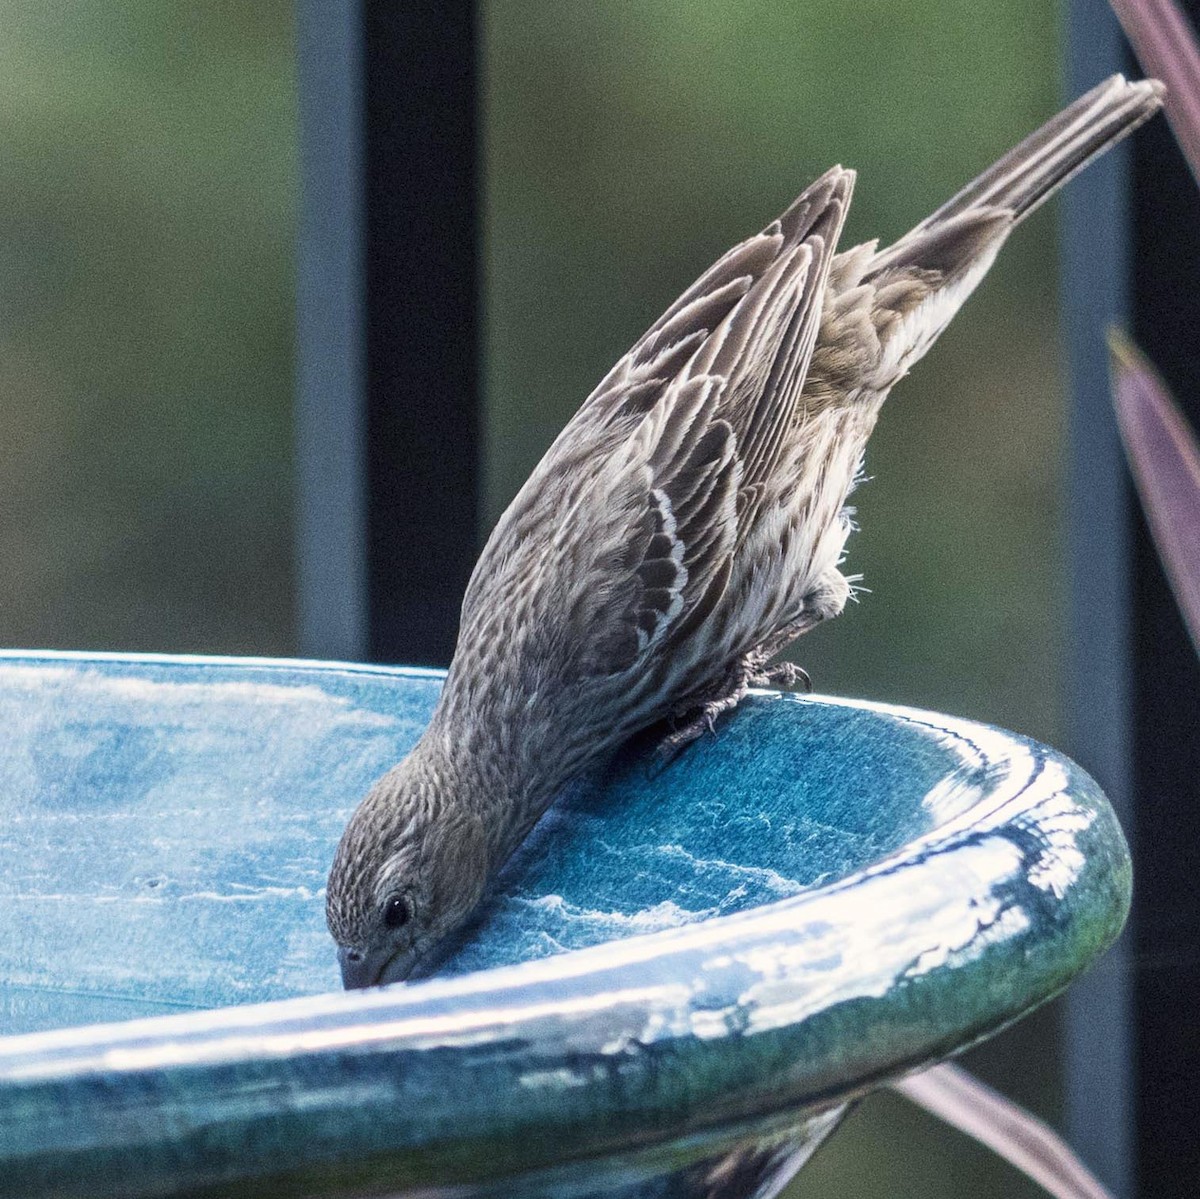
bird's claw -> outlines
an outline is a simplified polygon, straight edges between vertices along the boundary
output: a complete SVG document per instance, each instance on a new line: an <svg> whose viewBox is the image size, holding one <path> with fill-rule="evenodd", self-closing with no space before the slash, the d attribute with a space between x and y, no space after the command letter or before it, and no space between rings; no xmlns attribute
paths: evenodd
<svg viewBox="0 0 1200 1199"><path fill-rule="evenodd" d="M664 770L694 741L706 733L714 738L717 732L716 723L720 714L733 706L727 696L705 703L692 711L686 720L679 721L675 718L670 719L671 731L663 736L654 750L651 777L655 777Z"/></svg>
<svg viewBox="0 0 1200 1199"><path fill-rule="evenodd" d="M786 662L755 672L751 680L753 686L770 687L788 690L798 689L806 693L811 693L813 686L811 677L805 669L794 663Z"/></svg>

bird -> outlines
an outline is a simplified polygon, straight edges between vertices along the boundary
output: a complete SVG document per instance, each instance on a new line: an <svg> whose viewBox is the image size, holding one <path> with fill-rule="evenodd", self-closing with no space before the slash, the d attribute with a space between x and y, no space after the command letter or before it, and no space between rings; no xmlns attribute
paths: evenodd
<svg viewBox="0 0 1200 1199"><path fill-rule="evenodd" d="M860 474L865 446L888 392L927 351L983 277L1012 230L1082 168L1148 119L1161 106L1162 84L1114 75L1064 109L899 240L883 249L874 241L838 251L855 172L835 166L806 189L777 220L729 250L674 302L607 374L564 428L496 525L474 568L463 600L457 646L429 724L408 756L379 779L354 811L336 848L326 888L326 915L346 989L400 981L425 968L475 910L489 883L564 786L643 729L662 727L660 751L667 761L757 686L805 682L797 667L769 662L796 638L841 612L853 590L841 567L852 522L846 501Z"/></svg>

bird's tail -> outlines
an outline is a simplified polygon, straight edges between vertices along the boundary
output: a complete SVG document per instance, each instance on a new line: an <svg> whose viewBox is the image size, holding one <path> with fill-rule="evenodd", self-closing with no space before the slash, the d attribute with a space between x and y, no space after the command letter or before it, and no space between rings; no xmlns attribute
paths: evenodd
<svg viewBox="0 0 1200 1199"><path fill-rule="evenodd" d="M1020 143L922 223L917 229L944 222L969 208L986 207L1009 209L1019 221L1034 211L1072 177L1151 117L1161 106L1164 87L1157 79L1130 82L1117 73L1094 87Z"/></svg>
<svg viewBox="0 0 1200 1199"><path fill-rule="evenodd" d="M917 248L924 243L944 241L938 234L970 224L969 214L1009 218L998 223L1005 233L1040 206L1077 173L1141 125L1161 107L1164 86L1154 79L1130 82L1117 73L1083 95L1015 147L901 239L876 256L872 266L876 272L912 259L914 266L921 255Z"/></svg>

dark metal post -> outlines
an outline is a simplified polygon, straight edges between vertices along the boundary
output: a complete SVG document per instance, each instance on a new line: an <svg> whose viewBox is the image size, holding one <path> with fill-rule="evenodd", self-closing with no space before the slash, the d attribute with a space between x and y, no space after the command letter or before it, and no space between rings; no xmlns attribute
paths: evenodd
<svg viewBox="0 0 1200 1199"><path fill-rule="evenodd" d="M1072 402L1068 419L1067 515L1070 586L1065 700L1070 752L1094 774L1112 801L1127 835L1133 837L1132 809L1129 554L1127 477L1110 397L1105 331L1108 324L1127 324L1129 240L1129 151L1126 143L1108 154L1066 188L1062 202L1063 319L1068 344ZM1133 1198L1135 1162L1132 937L1128 930L1104 960L1066 993L1064 1026L1065 1118L1067 1138L1119 1199ZM1071 0L1069 5L1068 92L1072 98L1124 65L1124 39L1104 0Z"/></svg>
<svg viewBox="0 0 1200 1199"><path fill-rule="evenodd" d="M1132 605L1133 691L1135 741L1133 757L1136 838L1134 916L1138 1173L1138 1194L1156 1199L1191 1199L1200 1194L1200 1014L1195 1005L1200 992L1200 661L1188 637L1138 506L1133 507ZM1164 120L1150 125L1134 145L1132 330L1136 340L1154 361L1196 430L1200 428L1200 193ZM1200 0L1183 0L1194 26L1200 26Z"/></svg>
<svg viewBox="0 0 1200 1199"><path fill-rule="evenodd" d="M1067 702L1072 752L1100 781L1116 805L1135 852L1135 902L1130 927L1114 951L1068 993L1066 1008L1066 1115L1069 1138L1119 1197L1200 1194L1200 1026L1186 1006L1200 982L1200 891L1194 873L1200 838L1200 674L1131 490L1112 414L1104 333L1109 322L1130 328L1184 400L1200 401L1200 199L1160 119L1076 180L1065 194L1063 237L1064 308L1073 388L1068 462L1071 599ZM1138 73L1105 0L1071 0L1069 7L1069 91L1073 96L1114 70Z"/></svg>
<svg viewBox="0 0 1200 1199"><path fill-rule="evenodd" d="M478 194L476 140L476 15L473 0L421 5L365 0L298 0L302 183L298 287L298 522L302 651L311 655L444 665L452 653L461 598L477 547L479 448Z"/></svg>
<svg viewBox="0 0 1200 1199"><path fill-rule="evenodd" d="M363 245L362 29L357 0L299 0L297 15L301 182L298 236L296 338L296 420L297 558L300 650L306 655L351 660L368 656L368 613L366 547L365 411Z"/></svg>

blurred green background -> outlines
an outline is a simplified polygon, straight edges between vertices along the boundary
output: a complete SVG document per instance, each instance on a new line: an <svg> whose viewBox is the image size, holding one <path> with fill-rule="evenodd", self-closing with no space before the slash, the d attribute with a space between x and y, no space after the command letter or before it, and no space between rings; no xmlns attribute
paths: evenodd
<svg viewBox="0 0 1200 1199"><path fill-rule="evenodd" d="M274 654L294 652L292 493L293 266L297 175L293 8L289 0L207 0L194 6L159 0L0 0L0 644ZM839 160L861 172L846 238L896 237L1057 107L1060 97L1059 12L1038 0L866 0L852 7L832 0L603 0L551 5L530 0L483 0L487 428L485 517L490 524L583 396L659 311L729 244L766 223L812 178ZM931 707L997 722L1052 742L1059 738L1058 679L1063 593L1060 535L1062 404L1053 207L1029 221L938 348L897 391L872 442L848 569L863 573L870 595L799 647L819 689ZM886 1096L867 1102L788 1193L815 1196L1026 1196L1039 1192L985 1154ZM1052 1118L1057 1115L1055 1015L1045 1011L976 1053L972 1063L991 1080Z"/></svg>

